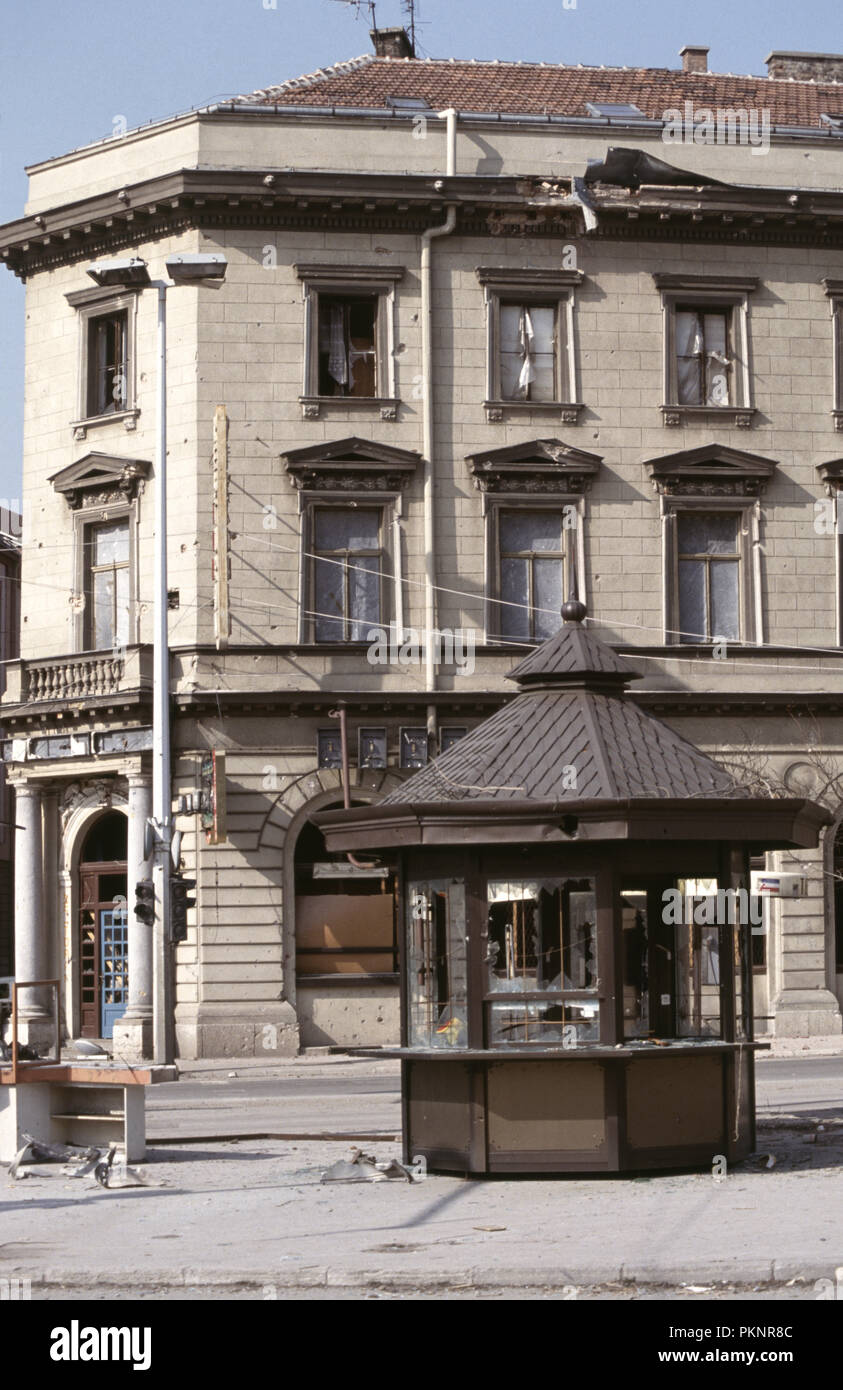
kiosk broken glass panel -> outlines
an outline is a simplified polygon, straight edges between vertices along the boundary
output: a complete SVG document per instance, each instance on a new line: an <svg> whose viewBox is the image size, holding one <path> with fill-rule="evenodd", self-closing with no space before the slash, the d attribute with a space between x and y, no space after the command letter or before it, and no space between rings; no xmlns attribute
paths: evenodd
<svg viewBox="0 0 843 1390"><path fill-rule="evenodd" d="M489 880L487 893L488 911L486 1019L488 1041L491 1046L526 1043L576 1046L579 1042L599 1040L599 1014L595 896L593 879Z"/></svg>
<svg viewBox="0 0 843 1390"><path fill-rule="evenodd" d="M408 1016L408 1042L411 1047L465 1047L468 1042L466 921L464 883L460 880L444 878L411 882L407 896Z"/></svg>

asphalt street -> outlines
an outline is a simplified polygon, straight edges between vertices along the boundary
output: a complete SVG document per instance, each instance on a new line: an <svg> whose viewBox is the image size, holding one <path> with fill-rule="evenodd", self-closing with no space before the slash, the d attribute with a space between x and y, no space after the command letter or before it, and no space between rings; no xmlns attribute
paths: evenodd
<svg viewBox="0 0 843 1390"><path fill-rule="evenodd" d="M319 1067L309 1063L296 1072L296 1062L274 1076L217 1074L200 1080L192 1077L150 1088L147 1095L147 1133L150 1141L261 1135L363 1139L373 1136L399 1136L401 1127L399 1063L335 1058ZM766 1060L757 1067L757 1113L761 1119L774 1114L815 1115L821 1118L843 1118L843 1057Z"/></svg>

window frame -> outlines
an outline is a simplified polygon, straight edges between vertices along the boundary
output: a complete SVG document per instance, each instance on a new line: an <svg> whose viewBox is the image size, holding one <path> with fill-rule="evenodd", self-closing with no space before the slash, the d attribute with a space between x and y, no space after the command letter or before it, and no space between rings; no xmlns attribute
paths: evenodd
<svg viewBox="0 0 843 1390"><path fill-rule="evenodd" d="M662 497L664 609L664 645L711 649L718 635L696 641L681 641L680 628L678 527L675 521L679 514L689 512L698 514L730 512L738 515L738 607L740 634L738 638L727 639L734 645L751 645L763 641L761 604L760 547L758 543L760 519L760 504L757 499L734 496L718 498L698 495L678 497Z"/></svg>
<svg viewBox="0 0 843 1390"><path fill-rule="evenodd" d="M396 383L395 349L396 286L406 273L403 266L384 267L351 265L297 264L294 268L301 283L304 309L304 330L302 392L299 398L304 419L318 418L324 408L379 410L382 419L396 419L399 402ZM375 393L371 396L341 395L321 395L319 389L319 328L320 298L375 299Z"/></svg>
<svg viewBox="0 0 843 1390"><path fill-rule="evenodd" d="M663 401L661 408L664 424L671 426L687 424L704 417L707 423L719 419L742 428L751 427L756 412L753 393L753 377L751 366L750 295L759 286L757 277L717 277L656 273L653 278L662 298L663 336ZM727 329L732 350L731 357L730 404L684 404L679 399L676 317L679 311L727 313Z"/></svg>
<svg viewBox="0 0 843 1390"><path fill-rule="evenodd" d="M843 280L839 279L824 278L822 282L829 305L832 328L832 401L831 414L836 430L843 431Z"/></svg>
<svg viewBox="0 0 843 1390"><path fill-rule="evenodd" d="M368 628L389 629L395 604L393 594L395 579L391 540L394 527L389 511L395 507L395 498L376 494L356 499L316 493L302 497L302 581L299 588L303 598L300 610L299 642L322 651L331 649L358 650L368 645L368 638L316 639L316 619L312 614L316 608L316 516L318 511L329 510L350 513L365 510L379 512L380 565L379 570L379 619L368 624ZM344 626L356 620L343 617Z"/></svg>
<svg viewBox="0 0 843 1390"><path fill-rule="evenodd" d="M137 403L136 384L136 361L138 291L127 289L118 291L87 290L66 295L67 302L77 311L78 331L78 363L76 419L71 422L77 439L84 439L88 428L111 423L122 423L126 429L134 430L140 411ZM90 347L92 327L96 320L111 317L118 314L125 314L125 400L121 409L104 413L90 414L90 395L92 364Z"/></svg>
<svg viewBox="0 0 843 1390"><path fill-rule="evenodd" d="M488 421L503 420L507 412L541 411L558 413L565 423L577 423L584 407L578 396L575 290L584 280L583 272L570 270L477 267L476 275L484 291L486 326L486 367L484 407ZM541 400L503 397L501 385L501 345L500 312L504 305L554 308L554 369L555 391L552 400Z"/></svg>
<svg viewBox="0 0 843 1390"><path fill-rule="evenodd" d="M100 650L112 651L124 646L136 645L139 641L139 607L137 595L137 560L138 550L137 535L138 515L135 501L123 504L83 507L74 513L75 593L84 600L73 617L73 647L77 653L89 653ZM129 580L129 616L127 641L103 649L90 646L92 627L91 623L90 570L88 560L90 534L95 526L120 524L127 523L129 548L128 570Z"/></svg>
<svg viewBox="0 0 843 1390"><path fill-rule="evenodd" d="M576 575L579 597L585 601L586 596L583 536L585 504L582 494L547 497L489 496L485 497L486 543L486 599L485 608L486 642L510 646L514 644L535 645L546 639L531 637L521 639L503 635L500 630L501 590L500 516L504 512L549 512L559 514L562 521L563 553L561 561L563 602L566 598L572 557ZM570 508L575 514L576 526L565 526L565 508ZM571 556L570 545L566 545L566 531L573 540L574 552ZM531 615L530 630L535 630ZM559 627L563 623L560 612Z"/></svg>

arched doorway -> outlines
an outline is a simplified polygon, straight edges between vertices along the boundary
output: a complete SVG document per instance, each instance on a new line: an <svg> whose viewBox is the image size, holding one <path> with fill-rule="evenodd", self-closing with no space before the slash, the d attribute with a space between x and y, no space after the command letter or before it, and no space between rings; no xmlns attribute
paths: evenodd
<svg viewBox="0 0 843 1390"><path fill-rule="evenodd" d="M310 822L304 824L295 845L295 898L297 1003L302 1045L376 1045L397 1036L397 940L394 875L384 869L361 869L350 864L345 854L327 853L321 832Z"/></svg>
<svg viewBox="0 0 843 1390"><path fill-rule="evenodd" d="M122 1016L128 1004L127 939L127 819L121 812L109 811L96 820L85 837L79 861L79 917L77 943L80 977L80 1032L82 1037L105 1038L112 1037L114 1022Z"/></svg>

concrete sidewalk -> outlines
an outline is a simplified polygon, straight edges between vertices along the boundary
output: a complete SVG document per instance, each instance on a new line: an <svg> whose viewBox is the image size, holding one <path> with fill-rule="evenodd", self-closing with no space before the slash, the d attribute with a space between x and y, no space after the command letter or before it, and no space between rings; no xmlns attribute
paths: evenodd
<svg viewBox="0 0 843 1390"><path fill-rule="evenodd" d="M433 1174L418 1182L321 1184L321 1172L349 1151L346 1143L265 1141L174 1145L152 1149L142 1174L153 1186L110 1192L88 1179L66 1179L57 1165L30 1167L24 1180L0 1177L0 1277L31 1279L35 1288L113 1289L250 1286L263 1298L290 1288L373 1288L430 1290L556 1287L577 1291L609 1282L668 1285L750 1284L831 1279L843 1264L843 1215L840 1198L843 1157L843 1121L830 1121L822 1132L808 1119L786 1124L766 1120L758 1136L763 1155L738 1166L722 1181L698 1172L631 1178L572 1177L470 1180ZM366 1146L379 1158L400 1156L397 1143Z"/></svg>

